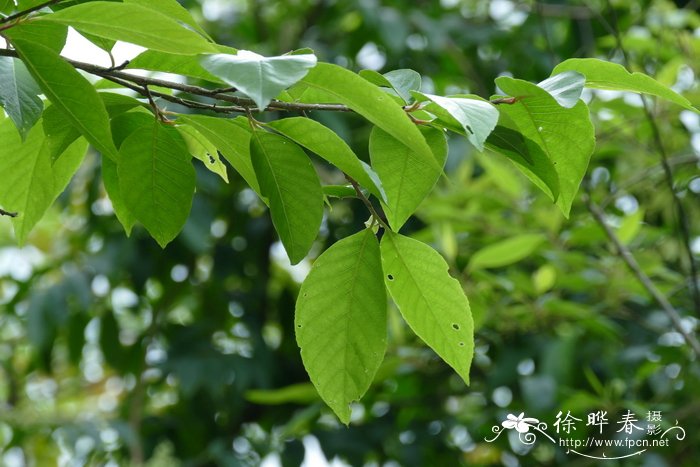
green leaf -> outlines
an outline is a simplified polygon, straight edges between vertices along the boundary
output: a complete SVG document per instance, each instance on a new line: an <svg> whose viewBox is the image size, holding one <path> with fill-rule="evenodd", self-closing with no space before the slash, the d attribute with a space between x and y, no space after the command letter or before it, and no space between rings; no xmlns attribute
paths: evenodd
<svg viewBox="0 0 700 467"><path fill-rule="evenodd" d="M385 207L385 212L390 224L394 230L398 231L432 189L442 173L441 169L447 159L447 144L444 132L435 128L423 127L420 130L433 151L433 161L438 161L438 169L396 139L378 127L374 127L370 135L369 148L372 165L381 179L387 200Z"/></svg>
<svg viewBox="0 0 700 467"><path fill-rule="evenodd" d="M124 0L124 3L136 4L163 14L187 26L205 37L207 40L212 41L211 37L207 33L192 17L188 10L175 0Z"/></svg>
<svg viewBox="0 0 700 467"><path fill-rule="evenodd" d="M420 100L428 99L436 105L427 105L426 110L434 114L439 118L448 122L453 118L464 131L468 139L479 151L483 151L485 140L494 129L499 119L499 111L491 104L481 99L458 97L444 97L416 92L412 93Z"/></svg>
<svg viewBox="0 0 700 467"><path fill-rule="evenodd" d="M522 135L517 127L508 116L502 113L499 120L500 123L489 136L486 142L486 147L495 152L505 155L514 163L519 165L519 169L556 203L559 193L559 176L553 163L538 143Z"/></svg>
<svg viewBox="0 0 700 467"><path fill-rule="evenodd" d="M471 272L478 269L495 268L506 266L522 260L532 254L540 245L546 241L546 237L541 234L523 234L487 246L479 250L473 254L470 260L468 268Z"/></svg>
<svg viewBox="0 0 700 467"><path fill-rule="evenodd" d="M239 50L236 55L224 54L215 54L202 57L199 61L206 70L222 79L226 83L235 87L252 99L256 104L259 110L264 110L272 100L285 89L301 80L317 62L316 56L312 54L278 56L274 57L267 57L245 50Z"/></svg>
<svg viewBox="0 0 700 467"><path fill-rule="evenodd" d="M79 31L108 39L125 41L151 49L178 54L191 55L216 52L212 44L199 34L183 26L176 21L157 11L136 4L96 1L73 6L39 18L37 22L47 22L63 24L74 28Z"/></svg>
<svg viewBox="0 0 700 467"><path fill-rule="evenodd" d="M55 162L72 143L81 136L79 131L70 121L66 119L63 112L56 105L49 105L43 113L42 123L47 147L52 161Z"/></svg>
<svg viewBox="0 0 700 467"><path fill-rule="evenodd" d="M321 188L323 189L323 194L328 197L345 198L353 198L357 196L355 189L352 185L325 185Z"/></svg>
<svg viewBox="0 0 700 467"><path fill-rule="evenodd" d="M136 107L141 107L146 108L146 105L137 99L126 95L108 92L99 92L98 95L102 100L108 113L112 118Z"/></svg>
<svg viewBox="0 0 700 467"><path fill-rule="evenodd" d="M538 84L539 87L545 90L553 96L561 106L568 108L574 107L578 103L586 80L584 75L574 71L567 71L559 74L554 75Z"/></svg>
<svg viewBox="0 0 700 467"><path fill-rule="evenodd" d="M468 301L459 282L448 274L448 264L434 249L419 241L391 232L385 232L381 242L381 254L386 286L403 317L414 332L419 337L456 371L465 382L469 385L469 371L474 350L474 325Z"/></svg>
<svg viewBox="0 0 700 467"><path fill-rule="evenodd" d="M15 7L13 0L0 0L0 13L8 14L14 11Z"/></svg>
<svg viewBox="0 0 700 467"><path fill-rule="evenodd" d="M585 59L569 59L556 66L551 75L555 75L567 71L575 71L584 75L586 79L586 87L598 89L626 91L653 95L670 101L695 112L700 112L684 97L647 75L638 72L630 73L621 65L593 58Z"/></svg>
<svg viewBox="0 0 700 467"><path fill-rule="evenodd" d="M420 91L422 79L420 74L413 70L409 69L400 69L385 73L384 76L391 84L393 88L406 103L410 102L412 99L411 91Z"/></svg>
<svg viewBox="0 0 700 467"><path fill-rule="evenodd" d="M121 145L119 152L118 175L121 194L127 208L159 244L163 248L176 237L184 225L190 212L195 186L195 172L186 146L177 130L154 121L148 126L141 127L129 135Z"/></svg>
<svg viewBox="0 0 700 467"><path fill-rule="evenodd" d="M130 236L134 225L136 221L135 217L127 207L120 186L117 163L108 158L101 158L102 168L102 177L105 190L110 200L114 212L117 218L124 228L127 236Z"/></svg>
<svg viewBox="0 0 700 467"><path fill-rule="evenodd" d="M620 241L623 245L628 245L637 235L641 229L644 221L645 210L639 207L635 212L625 217L620 224L617 234Z"/></svg>
<svg viewBox="0 0 700 467"><path fill-rule="evenodd" d="M198 115L191 115L187 116L180 116L177 120L191 125L214 145L231 165L242 177L251 188L262 197L261 190L251 161L250 146L251 133L231 120L220 118Z"/></svg>
<svg viewBox="0 0 700 467"><path fill-rule="evenodd" d="M383 359L387 344L387 305L379 246L375 235L369 230L364 230L336 243L318 257L301 287L297 301L295 319L297 341L305 367L320 396L346 425L350 422L350 403L360 399L369 387Z"/></svg>
<svg viewBox="0 0 700 467"><path fill-rule="evenodd" d="M223 84L223 80L205 70L201 65L198 57L185 55L166 53L154 50L146 50L130 61L126 69L141 69L145 70L166 72Z"/></svg>
<svg viewBox="0 0 700 467"><path fill-rule="evenodd" d="M11 35L12 42L27 68L47 97L80 131L90 143L106 156L117 159L117 152L112 140L107 111L95 88L76 70L64 60L55 52L45 46L22 39L16 39ZM14 30L10 29L7 33L11 34Z"/></svg>
<svg viewBox="0 0 700 467"><path fill-rule="evenodd" d="M23 39L35 43L40 44L52 50L58 54L61 52L66 43L68 27L60 24L47 23L36 21L26 21L13 26L11 30L4 31L7 35L17 39Z"/></svg>
<svg viewBox="0 0 700 467"><path fill-rule="evenodd" d="M133 133L141 127L152 125L156 118L148 112L134 111L132 112L126 112L115 117L110 121L114 144L118 148L120 148L124 141Z"/></svg>
<svg viewBox="0 0 700 467"><path fill-rule="evenodd" d="M73 144L65 151L65 155L53 166L44 138L41 125L35 125L29 133L27 139L23 142L10 119L5 119L0 122L0 171L3 175L3 181L0 185L0 204L4 209L20 213L12 220L18 242L24 244L31 230L42 217L46 211L65 188L82 161L87 149L85 140Z"/></svg>
<svg viewBox="0 0 700 467"><path fill-rule="evenodd" d="M292 264L297 264L306 256L318 233L323 215L323 195L318 177L309 159L302 149L292 142L278 135L260 131L255 131L250 141L253 166L259 182L262 195L268 198L272 220Z"/></svg>
<svg viewBox="0 0 700 467"><path fill-rule="evenodd" d="M41 116L43 109L43 103L38 95L42 92L20 59L8 57L0 57L0 104L15 124L23 140L25 139L29 131L35 124Z"/></svg>
<svg viewBox="0 0 700 467"><path fill-rule="evenodd" d="M108 39L90 34L85 32L80 33L84 38L98 47L103 50L110 52L113 48L117 41L112 39Z"/></svg>
<svg viewBox="0 0 700 467"><path fill-rule="evenodd" d="M505 104L498 107L499 111L508 117L516 128L512 128L520 133L527 139L534 141L544 152L554 165L559 178L559 195L556 203L567 218L569 215L571 206L587 168L595 145L595 134L586 104L581 100L573 108L564 108L546 91L531 83L507 77L498 77L496 83L503 91L518 99L512 104Z"/></svg>
<svg viewBox="0 0 700 467"><path fill-rule="evenodd" d="M533 285L537 294L540 295L550 290L555 284L557 276L557 270L552 264L545 264L534 273L532 277Z"/></svg>
<svg viewBox="0 0 700 467"><path fill-rule="evenodd" d="M263 390L259 389L246 391L244 395L246 400L255 404L264 405L279 405L292 403L296 404L307 405L312 403L318 401L318 394L312 383L297 383L277 389Z"/></svg>
<svg viewBox="0 0 700 467"><path fill-rule="evenodd" d="M402 107L394 102L391 97L372 84L356 74L336 65L319 62L299 84L301 89L309 88L315 92L309 95L318 103L339 103L347 106L398 140L435 169L441 170L441 166L435 158L430 148L415 124L413 124ZM307 93L303 93L300 97L302 101Z"/></svg>
<svg viewBox="0 0 700 467"><path fill-rule="evenodd" d="M341 170L367 189L380 199L385 199L381 187L376 185L373 179L374 174L371 168L360 160L348 145L334 132L320 123L305 117L293 117L270 122L269 126L300 145L315 153Z"/></svg>
<svg viewBox="0 0 700 467"><path fill-rule="evenodd" d="M226 167L220 159L216 146L190 125L181 125L177 127L186 144L191 155L202 162L207 169L221 177L228 184L228 177Z"/></svg>
<svg viewBox="0 0 700 467"><path fill-rule="evenodd" d="M391 71L382 75L375 71L371 70L362 70L359 74L368 81L378 86L386 87L393 90L406 104L413 100L412 91L420 91L421 85L421 75L415 71L410 69L400 69Z"/></svg>
<svg viewBox="0 0 700 467"><path fill-rule="evenodd" d="M69 120L65 119L63 112L55 106L51 105L44 112L42 121L44 130L52 161L55 161L71 143L80 137L80 132ZM103 92L98 94L105 105L106 109L110 116L118 116L134 107L143 105L137 100L131 97L112 93Z"/></svg>

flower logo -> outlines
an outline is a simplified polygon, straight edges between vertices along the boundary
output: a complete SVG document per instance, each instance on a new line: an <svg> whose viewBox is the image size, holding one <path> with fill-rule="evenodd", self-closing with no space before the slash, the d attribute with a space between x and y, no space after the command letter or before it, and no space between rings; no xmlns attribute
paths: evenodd
<svg viewBox="0 0 700 467"><path fill-rule="evenodd" d="M524 411L517 416L510 414L507 415L507 420L502 422L502 426L507 429L511 429L515 428L519 433L525 433L529 432L530 427L536 427L540 420L534 418L530 418L524 417Z"/></svg>

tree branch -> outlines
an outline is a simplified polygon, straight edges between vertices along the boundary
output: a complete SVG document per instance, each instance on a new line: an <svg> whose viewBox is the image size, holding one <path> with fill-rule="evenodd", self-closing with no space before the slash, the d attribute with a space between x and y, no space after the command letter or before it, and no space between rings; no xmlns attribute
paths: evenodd
<svg viewBox="0 0 700 467"><path fill-rule="evenodd" d="M8 23L15 20L32 13L40 10L44 8L60 2L65 0L50 0L43 3L22 11L21 11L0 19L0 25L3 24Z"/></svg>
<svg viewBox="0 0 700 467"><path fill-rule="evenodd" d="M692 348L696 355L700 355L700 344L693 334L688 332L684 329L681 316L668 300L656 287L650 278L644 272L641 268L633 255L630 251L621 241L605 220L603 211L591 200L590 195L584 195L586 205L596 221L605 232L608 238L615 247L619 255L644 288L654 299L661 307L670 319L674 327L683 337L686 343Z"/></svg>
<svg viewBox="0 0 700 467"><path fill-rule="evenodd" d="M689 217L682 202L675 189L675 185L667 151L662 139L660 130L645 96L641 95L645 115L652 131L653 141L659 155L665 178L666 184L670 192L676 212L680 236L680 241L688 259L690 271L690 293L693 300L696 314L700 315L700 291L699 274L691 244L690 225ZM606 0L611 16L611 26L616 45L622 55L626 68L631 69L628 55L619 32L617 16L610 0Z"/></svg>

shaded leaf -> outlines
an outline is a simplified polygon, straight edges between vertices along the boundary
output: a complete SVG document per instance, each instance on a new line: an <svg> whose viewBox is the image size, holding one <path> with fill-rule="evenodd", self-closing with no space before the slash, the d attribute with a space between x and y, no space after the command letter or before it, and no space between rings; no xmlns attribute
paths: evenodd
<svg viewBox="0 0 700 467"><path fill-rule="evenodd" d="M459 282L449 275L447 263L436 251L422 242L391 232L386 232L381 242L381 255L386 286L403 317L414 332L447 363L469 384L469 371L474 350L474 326L468 301Z"/></svg>
<svg viewBox="0 0 700 467"><path fill-rule="evenodd" d="M141 127L129 135L121 145L119 152L118 175L121 192L125 206L163 248L175 238L182 228L189 214L195 187L195 174L187 148L177 130L167 127L154 121L148 126Z"/></svg>
<svg viewBox="0 0 700 467"><path fill-rule="evenodd" d="M341 170L359 183L380 199L384 199L381 187L376 185L373 179L374 174L371 168L361 161L343 139L327 127L311 119L302 117L292 117L271 122L269 126L300 145L315 153Z"/></svg>
<svg viewBox="0 0 700 467"><path fill-rule="evenodd" d="M306 256L318 233L323 215L323 195L318 177L307 155L294 143L278 135L257 130L251 139L251 153L253 165L259 182L262 195L268 198L272 220L292 264L297 264Z"/></svg>
<svg viewBox="0 0 700 467"><path fill-rule="evenodd" d="M59 56L56 52L40 44L31 42L24 39L16 39L11 36L12 42L27 68L49 100L62 112L85 137L88 141L106 156L116 159L117 153L112 141L108 115L103 102L99 97L94 87L76 70ZM13 33L11 28L8 33Z"/></svg>
<svg viewBox="0 0 700 467"><path fill-rule="evenodd" d="M571 206L587 168L595 145L595 134L586 104L581 100L573 108L564 108L546 91L531 83L507 77L499 77L495 83L505 92L518 99L512 104L499 106L498 110L509 118L516 130L528 139L539 145L555 167L559 180L559 196L556 202L565 216L569 216ZM537 185L539 180L532 179Z"/></svg>
<svg viewBox="0 0 700 467"><path fill-rule="evenodd" d="M118 168L117 163L108 158L102 158L101 161L103 185L112 205L112 208L117 218L123 227L127 236L130 236L136 221L135 217L127 207L123 197L119 181Z"/></svg>
<svg viewBox="0 0 700 467"><path fill-rule="evenodd" d="M370 230L364 230L334 244L317 258L301 288L297 301L295 319L297 342L301 349L301 356L311 380L322 398L333 410L343 423L348 424L350 420L350 403L360 399L369 387L383 359L387 343L387 311L386 293L383 281L379 245L375 236Z"/></svg>
<svg viewBox="0 0 700 467"><path fill-rule="evenodd" d="M514 162L525 175L537 185L555 202L559 195L559 176L553 163L539 144L521 134L517 127L507 115L501 114L499 121L500 123L489 136L486 142L486 147L491 150L504 155Z"/></svg>
<svg viewBox="0 0 700 467"><path fill-rule="evenodd" d="M407 103L411 101L413 97L410 91L420 91L422 82L421 75L416 71L409 69L400 69L387 72L383 75L391 84L393 88L403 100Z"/></svg>
<svg viewBox="0 0 700 467"><path fill-rule="evenodd" d="M199 61L205 69L220 78L226 83L235 87L252 99L260 110L264 110L270 102L274 98L284 90L302 79L317 62L316 56L312 54L278 56L274 57L267 57L245 50L239 50L236 55L226 54L215 54L202 57Z"/></svg>
<svg viewBox="0 0 700 467"><path fill-rule="evenodd" d="M387 200L385 207L385 213L390 224L394 230L398 231L432 189L442 173L441 168L447 159L447 143L444 131L424 126L420 130L434 153L433 160L439 163L438 169L428 163L415 152L408 148L398 140L376 126L370 134L369 148L372 165L381 179Z"/></svg>
<svg viewBox="0 0 700 467"><path fill-rule="evenodd" d="M20 59L8 57L0 57L0 105L5 111L15 124L23 140L25 139L29 131L35 124L41 116L43 109L43 103L38 95L42 92Z"/></svg>

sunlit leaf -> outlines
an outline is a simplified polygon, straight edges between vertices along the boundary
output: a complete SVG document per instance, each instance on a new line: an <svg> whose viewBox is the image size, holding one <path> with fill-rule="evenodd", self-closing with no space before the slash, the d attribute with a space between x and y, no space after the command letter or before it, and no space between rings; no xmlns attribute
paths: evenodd
<svg viewBox="0 0 700 467"><path fill-rule="evenodd" d="M469 371L474 350L474 326L468 301L459 282L449 275L447 263L434 249L419 241L387 231L381 241L381 253L383 269L386 286L404 318L413 331L447 363L469 384Z"/></svg>
<svg viewBox="0 0 700 467"><path fill-rule="evenodd" d="M586 77L586 87L598 89L626 91L653 95L667 100L695 112L700 112L684 97L647 75L637 72L630 73L621 65L593 58L584 59L570 59L561 63L554 68L552 76L567 71L577 71Z"/></svg>
<svg viewBox="0 0 700 467"><path fill-rule="evenodd" d="M0 185L0 204L5 210L20 213L12 219L17 239L20 244L25 243L30 231L43 216L46 211L65 188L82 161L87 149L87 143L83 140L75 142L65 150L63 157L53 165L43 134L42 128L40 124L34 126L28 135L26 141L22 142L19 134L10 119L0 120L0 172L3 176L3 181Z"/></svg>
<svg viewBox="0 0 700 467"><path fill-rule="evenodd" d="M51 22L70 26L81 32L85 32L103 38L128 42L154 50L187 55L217 52L212 44L199 34L183 26L173 19L155 10L131 3L124 3L101 1L96 1L76 5L39 18L38 22Z"/></svg>

